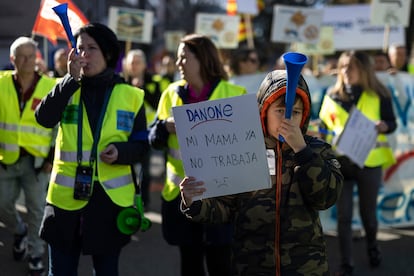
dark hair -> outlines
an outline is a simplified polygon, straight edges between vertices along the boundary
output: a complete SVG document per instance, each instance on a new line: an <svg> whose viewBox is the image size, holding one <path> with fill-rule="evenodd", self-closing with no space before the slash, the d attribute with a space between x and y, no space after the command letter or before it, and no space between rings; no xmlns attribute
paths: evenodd
<svg viewBox="0 0 414 276"><path fill-rule="evenodd" d="M220 79L227 80L228 76L223 66L219 52L213 42L206 36L198 34L189 34L181 39L181 43L184 43L189 49L193 53L200 63L200 74L202 78L205 82L210 82L215 81Z"/></svg>
<svg viewBox="0 0 414 276"><path fill-rule="evenodd" d="M245 48L239 48L231 53L230 60L230 68L235 75L239 75L240 73L240 67L239 65L241 61L246 61L248 60L251 53L255 53L258 55L257 51L255 49Z"/></svg>
<svg viewBox="0 0 414 276"><path fill-rule="evenodd" d="M96 42L101 50L106 61L108 67L116 69L117 64L120 53L120 46L117 38L115 34L111 29L104 25L99 23L88 23L79 29L74 36L76 41L80 34L85 33L92 37Z"/></svg>

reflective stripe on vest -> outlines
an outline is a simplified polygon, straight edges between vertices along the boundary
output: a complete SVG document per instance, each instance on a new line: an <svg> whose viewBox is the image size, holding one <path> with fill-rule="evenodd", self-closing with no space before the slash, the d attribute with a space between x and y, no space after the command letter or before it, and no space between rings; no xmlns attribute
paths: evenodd
<svg viewBox="0 0 414 276"><path fill-rule="evenodd" d="M18 129L18 125L16 124L11 124L3 122L0 122L0 129L7 131L17 131Z"/></svg>
<svg viewBox="0 0 414 276"><path fill-rule="evenodd" d="M66 162L77 162L77 152L74 152L64 151L63 150L59 152L60 156L60 160ZM82 159L85 160L89 160L90 158L91 152L89 151L83 151L82 154Z"/></svg>
<svg viewBox="0 0 414 276"><path fill-rule="evenodd" d="M168 153L169 155L175 159L181 160L181 151L178 149L169 148Z"/></svg>
<svg viewBox="0 0 414 276"><path fill-rule="evenodd" d="M167 168L167 178L176 185L178 186L183 179L183 177L181 177L173 172L171 169Z"/></svg>
<svg viewBox="0 0 414 276"><path fill-rule="evenodd" d="M32 126L21 126L19 130L27 134L33 134L37 135L44 136L48 137L50 135L50 131L42 129L37 128Z"/></svg>
<svg viewBox="0 0 414 276"><path fill-rule="evenodd" d="M166 165L167 175L165 184L161 194L166 201L173 201L180 193L178 185L184 177L184 170L181 158L181 154L179 148L178 140L176 135L170 134L167 142L169 150L168 152ZM182 106L183 102L177 92L179 88L186 85L186 81L180 80L169 85L167 89L162 93L157 112L159 120L164 120L173 116L172 112L172 108L176 106ZM209 100L239 96L247 93L245 88L237 85L232 84L226 81L220 81L210 96Z"/></svg>
<svg viewBox="0 0 414 276"><path fill-rule="evenodd" d="M102 182L102 185L107 189L114 189L127 185L133 181L132 176L130 175L125 175L127 176L123 176L112 179ZM64 174L57 174L53 175L53 179L50 179L53 181L58 185L64 186L70 188L74 188L75 181L75 177L63 175Z"/></svg>
<svg viewBox="0 0 414 276"><path fill-rule="evenodd" d="M0 149L2 149L6 151L19 151L19 146L15 144L12 144L0 143Z"/></svg>

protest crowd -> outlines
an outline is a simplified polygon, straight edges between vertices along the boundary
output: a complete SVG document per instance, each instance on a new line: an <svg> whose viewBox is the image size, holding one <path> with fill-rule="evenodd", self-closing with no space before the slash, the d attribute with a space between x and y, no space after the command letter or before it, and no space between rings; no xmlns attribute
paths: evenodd
<svg viewBox="0 0 414 276"><path fill-rule="evenodd" d="M26 276L78 275L82 256L90 256L89 272L97 276L118 276L125 259L126 248L141 232L154 231L148 215L158 212L161 235L166 245L177 251L178 276L258 275L359 275L363 265L378 276L388 260L379 238L380 229L414 227L414 158L414 56L400 22L395 28L383 27L387 41L366 26L335 37L335 28L322 25L322 9L303 8L296 5L266 5L264 1L223 1L221 13L201 13L189 31L168 31L160 48L150 34L157 17L137 4L134 8L111 7L107 20L88 20L85 12L71 1L42 0L31 35L20 33L7 46L8 57L0 60L0 229L9 236L10 260L25 267ZM278 47L262 49L264 33L254 28L252 18L272 9L272 30L265 42ZM338 12L353 18L346 5L332 7L325 7L325 21L334 20ZM357 8L369 20L369 3ZM363 253L355 253L355 239L361 239ZM255 102L249 110L240 105L248 99ZM157 191L158 199L152 198L152 191ZM376 2L378 12L385 8ZM328 235L336 237L333 246ZM310 34L318 31L320 39ZM365 261L355 259L362 254Z"/></svg>

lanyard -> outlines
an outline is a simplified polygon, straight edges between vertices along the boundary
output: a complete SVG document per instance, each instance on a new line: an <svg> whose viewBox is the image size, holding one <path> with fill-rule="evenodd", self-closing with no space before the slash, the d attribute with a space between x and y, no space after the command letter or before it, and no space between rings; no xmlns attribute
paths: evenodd
<svg viewBox="0 0 414 276"><path fill-rule="evenodd" d="M97 144L100 138L101 131L103 120L109 100L113 87L109 87L105 92L103 104L100 113L95 131L93 137L93 143L89 161L91 167L96 159L97 149ZM77 144L77 161L80 166L82 159L82 132L83 112L82 97L80 97L78 108L78 121Z"/></svg>

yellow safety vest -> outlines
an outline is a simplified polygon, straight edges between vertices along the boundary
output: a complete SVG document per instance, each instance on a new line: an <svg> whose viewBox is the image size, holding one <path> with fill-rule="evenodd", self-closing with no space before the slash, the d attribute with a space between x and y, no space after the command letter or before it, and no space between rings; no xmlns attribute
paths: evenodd
<svg viewBox="0 0 414 276"><path fill-rule="evenodd" d="M44 158L48 155L52 141L52 129L45 128L37 123L35 116L35 110L37 105L41 100L55 85L56 79L45 76L41 76L30 99L26 103L22 113L20 111L19 102L12 75L8 74L0 78L1 99L0 102L0 162L9 165L14 163L19 159L21 147L34 156Z"/></svg>
<svg viewBox="0 0 414 276"><path fill-rule="evenodd" d="M185 175L180 152L178 140L177 136L174 134L170 134L168 140L168 149L166 167L167 175L166 182L162 191L162 195L165 200L170 201L174 200L180 193L178 185L184 177ZM182 106L183 102L177 92L178 88L186 84L186 80L181 80L171 84L163 93L160 100L157 111L159 120L164 120L173 116L172 111L172 107L178 106ZM232 84L226 81L220 81L208 100L211 100L239 96L247 93L245 88L243 87Z"/></svg>
<svg viewBox="0 0 414 276"><path fill-rule="evenodd" d="M329 96L325 94L318 117L324 122L330 132L334 132L336 136L340 135L344 128L349 115L350 114L346 111ZM396 162L393 152L388 142L386 135L380 133L377 137L377 142L375 147L370 152L364 164L367 167L373 167L382 166L383 168L387 168ZM373 121L377 121L380 120L380 99L375 93L369 93L364 91L357 103L356 108L362 112L366 117ZM330 133L326 138L327 142L332 143L333 137Z"/></svg>
<svg viewBox="0 0 414 276"><path fill-rule="evenodd" d="M161 92L165 90L171 82L166 78L161 77L163 76L158 75L154 75L151 82L145 84L145 93L155 93L157 89L157 85L159 87L158 88ZM144 101L145 108L145 112L148 126L153 122L155 118L156 110L146 101Z"/></svg>
<svg viewBox="0 0 414 276"><path fill-rule="evenodd" d="M130 165L112 164L107 164L101 161L98 154L108 146L111 142L127 142L131 133L135 118L143 103L144 93L141 89L125 84L116 84L111 94L103 120L101 134L97 146L97 151L93 168L94 181L98 181L108 195L115 204L124 207L132 206L134 201L135 188ZM66 210L78 210L86 205L88 201L78 200L73 198L76 169L78 165L77 158L77 126L78 128L77 119L80 96L80 90L77 90L66 107L61 120L56 140L55 158L50 181L47 197L47 202ZM82 133L82 159L81 164L88 167L93 143L93 137L84 105L83 104Z"/></svg>
<svg viewBox="0 0 414 276"><path fill-rule="evenodd" d="M0 77L12 75L14 71L15 70L1 70L0 73Z"/></svg>

